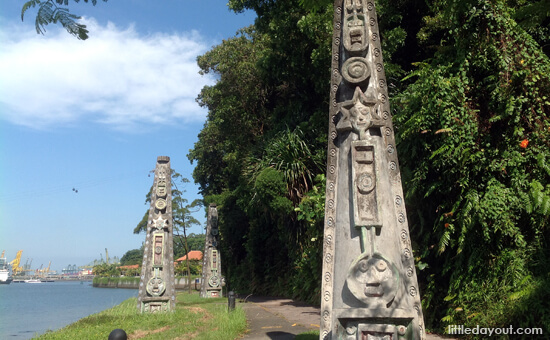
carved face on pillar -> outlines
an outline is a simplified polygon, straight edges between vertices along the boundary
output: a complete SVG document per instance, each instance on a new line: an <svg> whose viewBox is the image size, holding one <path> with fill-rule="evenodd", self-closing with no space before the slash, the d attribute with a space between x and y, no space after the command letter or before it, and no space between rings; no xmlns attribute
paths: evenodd
<svg viewBox="0 0 550 340"><path fill-rule="evenodd" d="M366 51L368 44L365 15L363 13L363 0L346 0L346 12L347 14L345 18L343 37L345 49L352 55L358 55Z"/></svg>
<svg viewBox="0 0 550 340"><path fill-rule="evenodd" d="M395 297L398 287L399 275L397 269L394 265L379 254L375 254L371 256L364 254L351 264L346 281L349 290L358 300L370 306L388 307Z"/></svg>

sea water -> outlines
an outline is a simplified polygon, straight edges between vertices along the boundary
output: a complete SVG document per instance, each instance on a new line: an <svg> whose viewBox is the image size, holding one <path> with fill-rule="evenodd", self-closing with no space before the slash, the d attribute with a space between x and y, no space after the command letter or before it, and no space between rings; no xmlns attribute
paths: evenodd
<svg viewBox="0 0 550 340"><path fill-rule="evenodd" d="M58 282L35 283L12 283L8 285L0 285L0 339L14 339L19 340L30 339L49 330L56 330L87 316L112 307L131 297L137 297L138 290L132 289L98 288L92 287L91 282L69 281L57 281Z"/></svg>

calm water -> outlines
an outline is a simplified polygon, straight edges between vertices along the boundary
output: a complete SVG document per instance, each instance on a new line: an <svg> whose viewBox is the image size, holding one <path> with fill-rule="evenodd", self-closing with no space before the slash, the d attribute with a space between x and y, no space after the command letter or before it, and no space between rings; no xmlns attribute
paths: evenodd
<svg viewBox="0 0 550 340"><path fill-rule="evenodd" d="M0 285L0 339L13 339L17 340L30 339L35 335L43 333L49 329L53 330L61 328L84 317L112 307L129 298L137 296L138 291L131 289L93 288L90 281L82 284L78 281L71 282L58 282L34 284L26 283L12 283L8 285Z"/></svg>

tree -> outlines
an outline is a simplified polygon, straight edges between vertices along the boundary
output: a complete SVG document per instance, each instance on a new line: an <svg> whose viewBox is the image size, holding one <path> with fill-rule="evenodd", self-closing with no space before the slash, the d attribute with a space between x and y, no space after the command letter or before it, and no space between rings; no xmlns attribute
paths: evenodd
<svg viewBox="0 0 550 340"><path fill-rule="evenodd" d="M21 18L23 22L25 13L31 8L38 6L38 11L35 20L35 25L37 33L44 34L46 30L44 27L51 23L57 24L58 23L62 25L69 33L82 40L86 40L88 37L88 30L86 29L86 25L76 22L76 20L80 20L81 17L70 13L67 7L69 4L69 0L29 0L22 6ZM94 6L97 4L97 0L91 0L91 2ZM84 0L85 4L89 2L89 0ZM77 3L81 0L72 0ZM64 8L57 5L65 6ZM102 0L105 2L108 0Z"/></svg>
<svg viewBox="0 0 550 340"><path fill-rule="evenodd" d="M120 265L130 265L141 264L141 263L143 259L143 247L139 249L128 250L128 251L124 254L120 260Z"/></svg>

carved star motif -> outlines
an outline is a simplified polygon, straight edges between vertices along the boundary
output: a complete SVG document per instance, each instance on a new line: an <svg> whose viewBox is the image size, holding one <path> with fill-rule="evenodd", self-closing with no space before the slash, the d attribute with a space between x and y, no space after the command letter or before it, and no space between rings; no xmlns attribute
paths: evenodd
<svg viewBox="0 0 550 340"><path fill-rule="evenodd" d="M337 126L338 131L352 130L360 136L360 139L364 139L367 130L372 127L380 127L384 125L383 121L380 117L375 108L377 102L373 94L367 91L368 94L363 93L360 87L356 87L353 98L342 105L341 112L343 116Z"/></svg>
<svg viewBox="0 0 550 340"><path fill-rule="evenodd" d="M160 215L156 219L152 221L153 228L157 229L158 230L163 229L167 227L167 220L162 218Z"/></svg>

